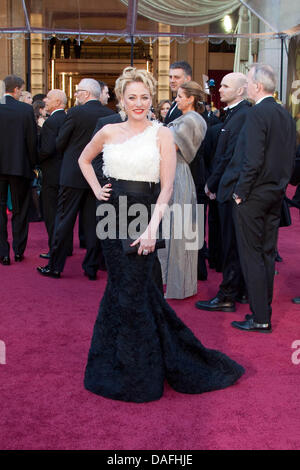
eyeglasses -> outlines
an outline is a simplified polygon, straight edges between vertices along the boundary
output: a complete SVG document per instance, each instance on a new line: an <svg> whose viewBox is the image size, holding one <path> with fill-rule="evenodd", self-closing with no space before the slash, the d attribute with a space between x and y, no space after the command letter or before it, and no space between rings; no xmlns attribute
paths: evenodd
<svg viewBox="0 0 300 470"><path fill-rule="evenodd" d="M86 90L82 89L78 89L74 92L76 93L83 92L81 91L88 92L88 90Z"/></svg>

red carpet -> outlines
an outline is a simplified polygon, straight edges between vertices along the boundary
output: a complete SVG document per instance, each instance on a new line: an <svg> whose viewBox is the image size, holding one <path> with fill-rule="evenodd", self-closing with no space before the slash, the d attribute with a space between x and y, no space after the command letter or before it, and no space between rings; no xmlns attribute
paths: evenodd
<svg viewBox="0 0 300 470"><path fill-rule="evenodd" d="M245 367L246 373L236 385L228 389L200 395L187 395L176 393L166 383L164 397L160 401L144 404L132 404L108 400L89 393L83 387L83 375L93 327L100 299L105 286L105 274L100 272L101 279L93 283L83 276L81 266L83 252L76 241L74 256L68 259L63 278L59 280L43 278L36 273L36 266L43 263L37 255L47 250L44 223L31 223L29 241L24 262L6 267L0 265L1 287L1 307L0 340L6 344L6 364L0 364L0 392L1 396L0 433L0 449L95 449L118 450L273 449L300 449L300 422L299 418L300 400L300 366L292 363L292 342L299 340L299 355L295 354L300 360L300 307L291 303L291 297L300 296L300 222L298 210L292 209L293 226L280 229L279 250L284 262L278 263L273 308L273 334L241 333L230 326L231 320L242 319L248 311L247 305L239 306L236 313L205 313L194 308L194 300L211 298L216 292L220 275L210 270L208 282L199 282L199 295L187 300L170 302L180 316L208 348L221 349Z"/></svg>

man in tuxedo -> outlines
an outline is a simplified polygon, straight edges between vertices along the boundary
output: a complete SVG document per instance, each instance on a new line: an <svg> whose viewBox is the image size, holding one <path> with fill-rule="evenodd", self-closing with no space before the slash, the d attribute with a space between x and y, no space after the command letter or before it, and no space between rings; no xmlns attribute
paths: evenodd
<svg viewBox="0 0 300 470"><path fill-rule="evenodd" d="M106 83L102 81L99 80L98 82L100 86L101 91L99 100L103 106L106 106L110 97L109 93L109 89ZM81 210L79 214L78 234L80 242L80 247L85 249L86 245L84 235L84 233L82 223L82 217ZM102 265L103 268L103 259L100 255L100 270ZM107 116L108 118L113 116L113 117L117 115L115 112L114 114ZM105 118L100 117L99 120L100 121ZM112 122L120 122L118 121L111 121ZM106 123L110 123L111 122L109 121ZM96 127L97 129L97 124Z"/></svg>
<svg viewBox="0 0 300 470"><path fill-rule="evenodd" d="M211 200L215 199L217 193L218 208L221 234L222 256L222 268L223 278L216 296L210 300L197 302L196 307L202 310L231 312L235 310L235 301L247 302L245 285L240 265L234 225L232 216L233 204L232 197L224 198L223 192L222 177L227 167L233 156L236 144L247 114L250 108L249 103L245 100L247 85L247 80L245 75L241 73L231 73L222 78L220 90L220 95L221 101L227 103L229 109L227 117L219 134L216 151L213 163L213 170L207 181L205 188L205 192Z"/></svg>
<svg viewBox="0 0 300 470"><path fill-rule="evenodd" d="M58 204L53 241L51 248L49 264L44 267L38 267L38 272L42 275L55 278L59 278L65 264L68 246L65 245L74 227L79 210L81 209L83 227L85 231L86 255L82 265L85 274L91 280L95 280L99 264L96 246L96 200L92 191L83 176L78 164L78 159L81 153L91 138L98 118L114 113L99 102L100 95L100 85L96 80L87 78L80 81L76 93L78 106L73 107L67 112L67 116L59 132L56 142L57 150L63 154L60 176L60 188L58 198Z"/></svg>
<svg viewBox="0 0 300 470"><path fill-rule="evenodd" d="M19 262L23 260L28 236L28 215L30 200L31 181L34 175L33 170L37 160L37 130L32 107L28 104L18 101L24 88L24 83L23 79L14 75L9 75L4 80L6 90L5 97L5 104L0 104L0 119L1 137L0 162L0 264L9 265L10 261L7 228L7 202L8 186L10 186L12 198L12 219L13 249L15 256L15 261Z"/></svg>
<svg viewBox="0 0 300 470"><path fill-rule="evenodd" d="M49 91L44 100L46 105L45 108L49 116L41 128L40 139L39 160L41 163L43 181L42 190L42 199L44 219L48 235L48 239L49 253L41 253L40 257L45 258L50 258L50 251L53 239L54 226L57 208L57 201L59 189L59 179L62 159L63 157L56 147L56 139L60 129L66 118L65 110L67 103L67 96L62 90L54 89Z"/></svg>
<svg viewBox="0 0 300 470"><path fill-rule="evenodd" d="M183 61L178 61L180 62L175 62L171 64L169 74L169 78L171 93L177 95L177 92L180 86L187 81L190 81L192 78L192 68L187 62ZM173 121L182 115L182 112L178 108L175 99L172 103L170 108L165 118L164 125L166 125Z"/></svg>
<svg viewBox="0 0 300 470"><path fill-rule="evenodd" d="M245 125L242 168L238 175L233 195L235 203L233 214L241 263L247 287L252 315L247 315L245 321L239 321L232 322L232 326L243 331L271 333L272 329L271 324L271 306L273 294L273 285L275 269L275 254L282 204L286 187L290 180L294 165L296 149L296 133L295 124L291 116L272 96L275 90L276 82L274 71L270 66L262 64L254 64L248 74L248 96L256 103L248 113Z"/></svg>

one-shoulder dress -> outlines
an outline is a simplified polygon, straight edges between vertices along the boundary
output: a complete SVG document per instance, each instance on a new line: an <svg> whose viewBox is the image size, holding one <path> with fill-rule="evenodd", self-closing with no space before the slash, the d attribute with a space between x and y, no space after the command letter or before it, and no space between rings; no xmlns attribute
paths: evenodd
<svg viewBox="0 0 300 470"><path fill-rule="evenodd" d="M244 374L244 368L229 357L219 351L205 348L188 327L179 319L174 311L168 304L153 279L153 265L157 255L156 251L148 255L125 254L121 239L114 236L101 241L108 273L107 283L94 327L85 373L84 384L87 390L107 398L124 401L141 403L160 399L163 394L165 380L178 392L192 394L207 392L225 388L235 383ZM142 204L148 207L149 211L157 196L151 189L155 183L159 183L160 154L157 142L158 123L154 121L141 133L119 144L108 144L103 147L103 173L112 183L113 190L109 202L116 213L116 226L118 230L119 196L126 196L128 205ZM134 183L131 190L130 182Z"/></svg>

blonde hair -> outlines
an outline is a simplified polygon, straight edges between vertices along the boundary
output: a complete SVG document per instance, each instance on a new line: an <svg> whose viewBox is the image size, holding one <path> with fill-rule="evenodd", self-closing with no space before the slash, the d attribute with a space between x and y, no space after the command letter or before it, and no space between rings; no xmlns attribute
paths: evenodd
<svg viewBox="0 0 300 470"><path fill-rule="evenodd" d="M187 81L180 85L180 87L184 92L188 99L191 96L195 97L194 98L194 107L196 112L201 113L204 111L204 105L203 103L204 95L202 87L197 82L193 81Z"/></svg>
<svg viewBox="0 0 300 470"><path fill-rule="evenodd" d="M120 102L125 92L126 86L130 83L134 82L138 82L143 83L145 87L149 90L152 99L156 92L156 88L157 82L151 73L146 70L141 69L137 69L133 67L126 67L123 71L121 76L116 80L115 89L115 93L118 101Z"/></svg>

